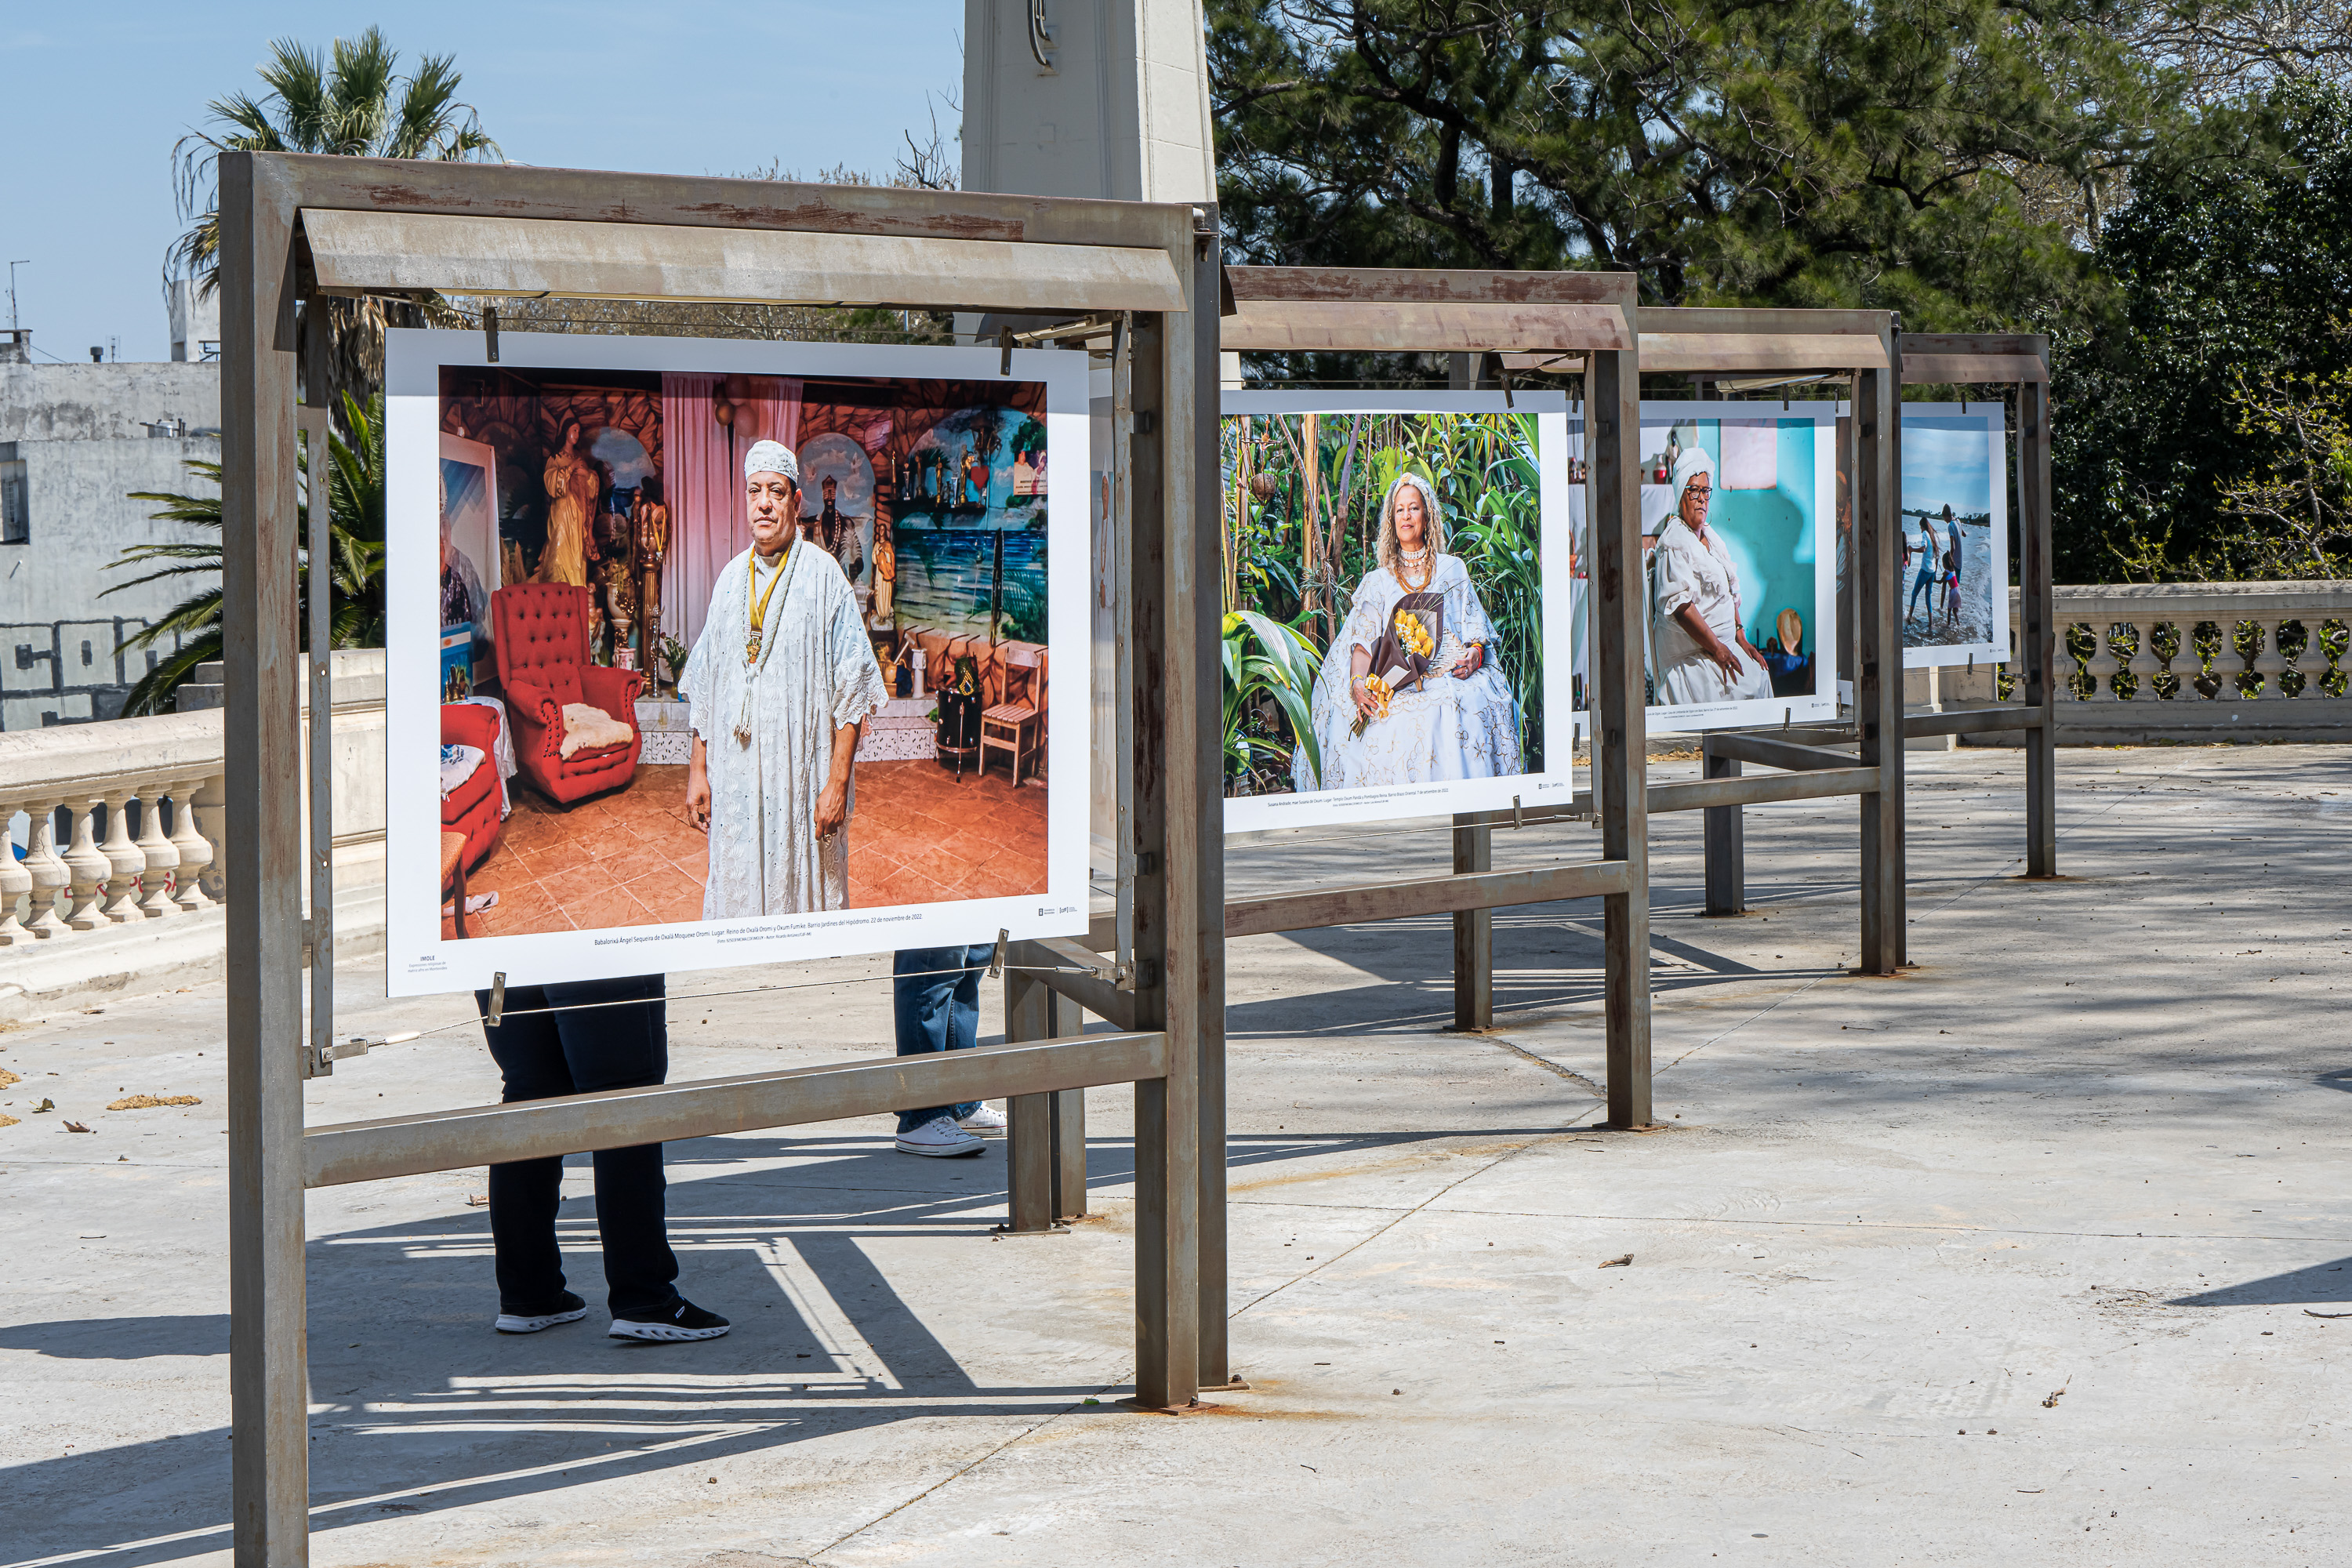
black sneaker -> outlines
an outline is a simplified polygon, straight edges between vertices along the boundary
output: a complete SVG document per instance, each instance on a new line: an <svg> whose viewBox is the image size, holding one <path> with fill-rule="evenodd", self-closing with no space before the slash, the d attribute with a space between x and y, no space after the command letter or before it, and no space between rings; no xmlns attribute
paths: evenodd
<svg viewBox="0 0 2352 1568"><path fill-rule="evenodd" d="M520 1313L502 1310L494 1323L497 1332L510 1334L534 1333L552 1326L579 1321L587 1315L588 1309L583 1299L567 1290L551 1310L536 1313Z"/></svg>
<svg viewBox="0 0 2352 1568"><path fill-rule="evenodd" d="M609 1331L609 1337L653 1342L708 1340L726 1334L730 1327L729 1320L698 1307L681 1298L675 1300L667 1313L636 1318L614 1318Z"/></svg>

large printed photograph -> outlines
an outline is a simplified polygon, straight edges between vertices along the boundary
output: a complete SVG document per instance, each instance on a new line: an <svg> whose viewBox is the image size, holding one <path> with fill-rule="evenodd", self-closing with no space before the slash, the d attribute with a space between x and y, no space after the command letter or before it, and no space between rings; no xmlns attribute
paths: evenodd
<svg viewBox="0 0 2352 1568"><path fill-rule="evenodd" d="M1084 922L1087 521L1083 495L1055 496L1048 457L1087 472L1084 356L1024 350L1002 374L1002 352L504 334L497 364L471 333L398 332L392 338L390 420L392 978L395 994L614 974L1075 931Z"/></svg>
<svg viewBox="0 0 2352 1568"><path fill-rule="evenodd" d="M1906 668L2006 660L2009 644L2006 433L2001 405L1906 405L1902 416L1900 521L1902 539L1898 587Z"/></svg>
<svg viewBox="0 0 2352 1568"><path fill-rule="evenodd" d="M1829 405L1714 403L1643 405L1639 500L1643 536L1647 729L1662 734L1835 716L1835 616L1833 517L1835 496L1834 409Z"/></svg>
<svg viewBox="0 0 2352 1568"><path fill-rule="evenodd" d="M1412 405L1355 403L1328 394L1227 393L1220 428L1226 821L1229 832L1496 807L1566 786L1574 726L1563 680L1548 680L1548 647L1565 671L1564 611L1545 595L1548 523L1558 535L1560 580L1567 578L1565 404L1556 396L1419 396Z"/></svg>

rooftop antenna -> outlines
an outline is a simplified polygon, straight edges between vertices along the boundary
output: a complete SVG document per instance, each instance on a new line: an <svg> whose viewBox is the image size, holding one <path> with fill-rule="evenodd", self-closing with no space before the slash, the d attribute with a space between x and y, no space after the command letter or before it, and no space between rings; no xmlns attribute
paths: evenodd
<svg viewBox="0 0 2352 1568"><path fill-rule="evenodd" d="M30 258L9 262L9 294L11 319L10 327L12 334L19 330L17 312L16 277L16 268L30 264Z"/></svg>

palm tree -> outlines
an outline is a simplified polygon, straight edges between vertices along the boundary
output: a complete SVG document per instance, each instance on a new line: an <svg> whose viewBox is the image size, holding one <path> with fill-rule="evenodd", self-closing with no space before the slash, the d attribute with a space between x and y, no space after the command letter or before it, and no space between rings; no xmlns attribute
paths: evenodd
<svg viewBox="0 0 2352 1568"><path fill-rule="evenodd" d="M118 654L145 648L176 633L183 639L177 651L163 658L127 694L125 715L157 712L197 665L223 657L220 463L189 458L184 466L212 487L212 493L130 492L130 498L160 503L152 518L208 531L212 538L130 546L107 569L164 563L159 569L103 590L100 596L165 578L194 575L206 580L203 587L118 647ZM344 434L331 434L328 491L331 542L330 580L331 642L337 647L377 647L383 644L385 497L383 399L380 393L363 405L346 393L342 409ZM308 553L300 554L299 626L308 647ZM297 520L307 541L310 465L307 450L297 453L305 497Z"/></svg>
<svg viewBox="0 0 2352 1568"><path fill-rule="evenodd" d="M307 49L291 38L278 39L258 72L268 93L234 92L207 106L216 126L182 137L173 153L180 213L192 225L166 251L164 278L191 278L207 296L218 284L217 158L226 151L294 152L363 157L455 161L499 158L499 149L482 129L477 110L456 98L461 79L452 55L425 56L405 79L395 74L399 55L373 26L354 40L336 39L329 55ZM420 307L373 299L324 300L327 323L333 335L330 389L336 405L353 394L363 399L383 383L383 331L386 325L425 325Z"/></svg>

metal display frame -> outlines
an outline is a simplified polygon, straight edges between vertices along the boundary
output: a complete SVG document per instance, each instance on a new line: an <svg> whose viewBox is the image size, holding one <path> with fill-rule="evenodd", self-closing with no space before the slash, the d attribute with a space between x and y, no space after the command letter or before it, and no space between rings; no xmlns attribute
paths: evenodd
<svg viewBox="0 0 2352 1568"><path fill-rule="evenodd" d="M239 1568L299 1568L310 1555L304 1193L313 1186L1003 1096L1027 1116L1041 1097L1093 1084L1136 1084L1137 1394L1147 1408L1188 1407L1200 1382L1203 1276L1223 1281L1223 1226L1202 1225L1201 1194L1222 1190L1223 937L1218 618L1201 608L1217 578L1216 433L1219 252L1214 205L1154 204L236 152L219 162L224 450L228 1053L233 1542ZM1117 386L1111 529L1130 591L1120 597L1118 733L1119 773L1118 920L1109 942L1126 1021L1116 1034L1062 1033L987 1047L305 1128L301 1084L364 1047L334 1039L326 599L315 598L309 653L298 630L297 431L322 450L328 427L324 331L308 331L297 405L298 306L329 297L426 291L1047 312L1095 317L1110 334ZM301 684L310 682L309 876L304 866Z"/></svg>
<svg viewBox="0 0 2352 1568"><path fill-rule="evenodd" d="M1454 916L1456 964L1488 976L1484 1028L1491 1020L1491 910L1591 896L1603 899L1608 1125L1622 1129L1652 1127L1647 843L1640 537L1637 280L1627 273L1226 267L1221 346L1226 352L1367 352L1482 355L1529 348L1589 356L1587 422L1591 435L1590 527L1596 669L1591 763L1600 795L1601 858L1558 868L1494 872L1486 827L1512 812L1456 815L1453 873L1400 881L1326 887L1223 903L1223 935L1234 937L1451 912ZM1013 1228L1044 1231L1084 1208L1083 1095L1073 1091L1012 1108ZM1007 992L1007 1041L1070 1025L1063 1007L1081 1007L1124 1029L1137 1026L1113 965L1087 952L1111 933L1098 926L1091 941L1025 943L1037 964ZM1233 1386L1226 1336L1223 1068L1221 1036L1215 1068L1202 1070L1200 1386ZM1219 472L1214 424L1207 419L1202 488Z"/></svg>
<svg viewBox="0 0 2352 1568"><path fill-rule="evenodd" d="M2011 660L2021 667L2022 702L1904 715L1896 684L1895 712L1905 739L2024 731L2027 879L2057 878L2055 814L2055 624L2053 561L2048 337L2039 334L1926 334L1897 331L1894 365L1902 384L2015 385L2018 400L2018 516L2021 623ZM1702 744L1706 780L1739 778L1744 762L1786 770L1837 769L1848 759L1830 747L1855 742L1854 727L1801 729L1780 736L1731 731L1709 733ZM1710 806L1705 823L1705 913L1715 918L1745 913L1744 826L1738 805ZM1901 797L1897 795L1895 895L1903 899L1906 879ZM1908 965L1907 924L1898 900L1893 942L1895 965ZM1889 526L1899 531L1899 444ZM1892 616L1900 584L1878 584ZM1888 563L1900 561L1899 541L1879 547ZM1869 849L1864 847L1864 898L1870 897ZM1851 588L1858 596L1863 578L1855 573ZM1861 686L1857 679L1857 720L1862 720ZM1892 643L1899 665L1899 624Z"/></svg>

